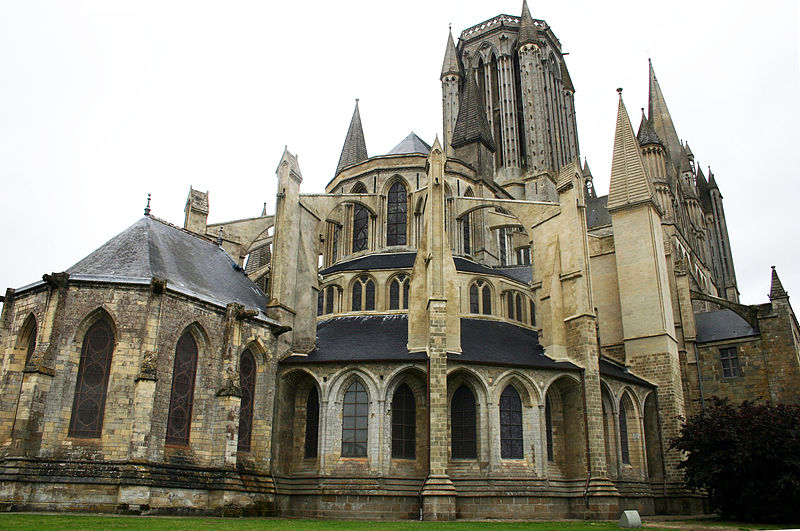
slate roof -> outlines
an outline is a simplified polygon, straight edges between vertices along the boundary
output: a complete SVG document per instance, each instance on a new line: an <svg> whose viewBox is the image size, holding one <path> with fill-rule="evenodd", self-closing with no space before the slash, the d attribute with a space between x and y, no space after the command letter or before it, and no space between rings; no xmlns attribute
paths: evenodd
<svg viewBox="0 0 800 531"><path fill-rule="evenodd" d="M367 159L368 157L358 104L358 100L356 100L355 108L342 150L336 170L337 175L345 168L363 161Z"/></svg>
<svg viewBox="0 0 800 531"><path fill-rule="evenodd" d="M626 382L649 387L655 387L655 385L628 372L627 368L621 365L606 359L600 357L599 362L599 371L601 376L610 377L614 379Z"/></svg>
<svg viewBox="0 0 800 531"><path fill-rule="evenodd" d="M489 127L483 105L483 100L479 93L474 75L470 74L467 78L463 96L460 102L459 111L451 142L452 148L460 147L478 141L483 142L493 153L496 148L491 131Z"/></svg>
<svg viewBox="0 0 800 531"><path fill-rule="evenodd" d="M589 198L586 203L587 207L586 211L587 221L587 227L591 229L608 225L611 225L612 221L611 216L607 208L607 205L608 195L594 198Z"/></svg>
<svg viewBox="0 0 800 531"><path fill-rule="evenodd" d="M361 257L345 262L341 262L320 271L321 275L327 275L341 271L367 270L412 269L416 256L416 252L407 253L373 254ZM460 257L454 257L454 261L457 271L470 272L480 274L499 275L525 283L531 282L531 268L527 266L503 268L491 268Z"/></svg>
<svg viewBox="0 0 800 531"><path fill-rule="evenodd" d="M642 109L642 116L637 136L637 140L642 147L649 144L658 144L663 146L662 142L656 133L651 124L647 119Z"/></svg>
<svg viewBox="0 0 800 531"><path fill-rule="evenodd" d="M695 314L696 332L696 339L697 343L701 343L755 336L759 335L758 331L753 329L743 318L731 310L726 309L716 311L699 313Z"/></svg>
<svg viewBox="0 0 800 531"><path fill-rule="evenodd" d="M149 283L153 277L167 278L167 288L219 304L223 306L231 302L237 302L250 309L265 310L268 299L245 274L234 260L222 249L210 241L150 216L145 216L67 270L72 279L117 282Z"/></svg>
<svg viewBox="0 0 800 531"><path fill-rule="evenodd" d="M427 155L430 153L431 147L412 131L409 135L387 153L388 155L401 154L415 154L415 153Z"/></svg>
<svg viewBox="0 0 800 531"><path fill-rule="evenodd" d="M390 361L425 360L427 356L425 352L407 352L408 320L406 315L374 315L364 316L339 317L319 322L317 329L317 348L306 356L291 356L282 362L291 364L337 362ZM568 362L556 362L544 354L535 331L502 322L483 319L461 319L461 339L463 352L459 354L449 354L448 359L455 361L539 368L578 370L576 366Z"/></svg>

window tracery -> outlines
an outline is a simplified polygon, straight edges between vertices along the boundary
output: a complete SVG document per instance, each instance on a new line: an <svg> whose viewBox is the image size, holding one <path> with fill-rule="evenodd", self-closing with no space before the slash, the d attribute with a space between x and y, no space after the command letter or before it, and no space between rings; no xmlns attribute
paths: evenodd
<svg viewBox="0 0 800 531"><path fill-rule="evenodd" d="M96 438L100 437L103 423L104 413L112 356L115 340L113 331L105 320L100 319L89 328L84 337L81 354L69 430L69 436L73 437Z"/></svg>

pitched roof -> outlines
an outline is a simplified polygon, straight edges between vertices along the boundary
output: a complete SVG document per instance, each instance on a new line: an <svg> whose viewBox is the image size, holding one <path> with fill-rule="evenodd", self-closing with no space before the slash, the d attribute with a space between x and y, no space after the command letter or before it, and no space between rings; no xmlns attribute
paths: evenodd
<svg viewBox="0 0 800 531"><path fill-rule="evenodd" d="M682 147L673 123L662 92L653 68L652 63L649 59L649 94L648 119L658 136L664 144L671 162L677 168L680 164L680 158Z"/></svg>
<svg viewBox="0 0 800 531"><path fill-rule="evenodd" d="M734 339L759 335L758 331L753 329L743 318L731 310L726 309L716 311L699 313L695 314L696 332L696 339L698 343L704 343L729 339Z"/></svg>
<svg viewBox="0 0 800 531"><path fill-rule="evenodd" d="M440 79L450 74L461 75L461 71L456 49L453 39L451 30L448 35L448 38L445 55L443 62Z"/></svg>
<svg viewBox="0 0 800 531"><path fill-rule="evenodd" d="M483 142L491 151L495 151L495 145L491 131L488 124L483 104L483 99L479 93L474 74L470 73L467 77L464 92L460 102L459 111L451 142L452 147L456 148L477 141Z"/></svg>
<svg viewBox="0 0 800 531"><path fill-rule="evenodd" d="M775 266L772 266L771 279L771 285L769 297L771 301L777 298L788 298L788 294L783 287L781 282L778 276Z"/></svg>
<svg viewBox="0 0 800 531"><path fill-rule="evenodd" d="M368 157L359 110L358 100L356 100L356 104L349 128L343 146L339 161L335 173L338 174L345 168L363 161L367 159Z"/></svg>
<svg viewBox="0 0 800 531"><path fill-rule="evenodd" d="M530 12L528 8L527 1L523 0L522 11L519 24L518 40L518 44L520 47L529 43L538 44L538 31L534 23Z"/></svg>
<svg viewBox="0 0 800 531"><path fill-rule="evenodd" d="M650 387L655 387L653 384L634 375L629 372L628 368L617 363L600 357L599 362L599 372L601 376L604 376L627 382Z"/></svg>
<svg viewBox="0 0 800 531"><path fill-rule="evenodd" d="M622 97L620 88L617 122L616 126L609 192L607 206L609 210L653 200L654 194L654 188L646 174L640 151L640 147L635 137Z"/></svg>
<svg viewBox="0 0 800 531"><path fill-rule="evenodd" d="M117 281L149 281L154 277L167 279L167 288L223 305L236 301L248 308L263 311L269 300L246 275L234 260L222 249L206 239L150 216L145 216L67 270L71 277L78 280Z"/></svg>
<svg viewBox="0 0 800 531"><path fill-rule="evenodd" d="M388 155L397 154L412 154L417 153L427 155L430 153L431 147L412 131L409 135L387 153Z"/></svg>
<svg viewBox="0 0 800 531"><path fill-rule="evenodd" d="M594 198L589 198L586 202L586 208L587 228L590 229L611 225L612 219L607 207L608 195Z"/></svg>

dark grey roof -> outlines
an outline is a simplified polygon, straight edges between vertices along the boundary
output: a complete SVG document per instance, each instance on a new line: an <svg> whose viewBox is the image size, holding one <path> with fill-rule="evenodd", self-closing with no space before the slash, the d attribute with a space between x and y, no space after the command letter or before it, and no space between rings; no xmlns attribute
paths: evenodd
<svg viewBox="0 0 800 531"><path fill-rule="evenodd" d="M417 153L426 155L430 153L431 147L412 131L409 135L393 148L387 154L391 155L396 154L413 154Z"/></svg>
<svg viewBox="0 0 800 531"><path fill-rule="evenodd" d="M426 360L425 352L408 353L407 349L408 333L408 320L406 315L361 316L340 317L322 321L317 326L317 348L306 356L291 356L282 362L290 363L352 362ZM567 362L556 362L544 354L535 331L502 322L483 319L461 319L462 354L449 354L448 359L455 361L530 367L575 370L576 366Z"/></svg>
<svg viewBox="0 0 800 531"><path fill-rule="evenodd" d="M702 171L698 166L696 182L699 196L704 212L708 214L713 212L712 202L710 195L710 187Z"/></svg>
<svg viewBox="0 0 800 531"><path fill-rule="evenodd" d="M612 224L611 216L607 208L608 195L594 198L589 198L586 205L587 227L591 229Z"/></svg>
<svg viewBox="0 0 800 531"><path fill-rule="evenodd" d="M642 116L637 137L638 143L642 146L649 144L658 144L663 146L663 144L656 133L651 123L647 119L642 110Z"/></svg>
<svg viewBox="0 0 800 531"><path fill-rule="evenodd" d="M342 271L401 269L409 269L413 267L416 256L415 252L407 253L375 254L364 256L346 262L341 262L320 271L323 276ZM460 257L454 257L454 261L457 271L470 272L480 274L499 275L525 283L531 282L531 268L527 266L504 268L491 268Z"/></svg>
<svg viewBox="0 0 800 531"><path fill-rule="evenodd" d="M355 108L336 170L337 175L345 168L363 161L368 158L358 104L358 100L356 100Z"/></svg>
<svg viewBox="0 0 800 531"><path fill-rule="evenodd" d="M352 361L425 360L427 355L423 352L411 353L407 352L408 332L408 320L406 315L370 315L332 318L318 323L316 348L306 356L291 356L283 362L288 363L310 363Z"/></svg>
<svg viewBox="0 0 800 531"><path fill-rule="evenodd" d="M268 301L267 297L263 294L226 252L210 241L150 216L141 219L67 270L71 277L77 280L120 281L149 281L154 277L166 279L168 288L220 304L224 306L231 302L238 302L248 308L263 311Z"/></svg>
<svg viewBox="0 0 800 531"><path fill-rule="evenodd" d="M619 364L603 358L600 358L599 363L599 371L601 375L625 382L651 387L655 387L653 384L634 375L628 372L627 368Z"/></svg>
<svg viewBox="0 0 800 531"><path fill-rule="evenodd" d="M579 368L568 362L557 362L545 355L543 349L538 340L538 335L536 331L504 322L484 319L471 319L461 318L461 336L462 354L448 354L448 360L457 361L538 368L548 368L574 370Z"/></svg>
<svg viewBox="0 0 800 531"><path fill-rule="evenodd" d="M695 314L696 332L696 341L700 343L754 336L760 335L758 331L753 329L743 318L731 310L727 309L722 310Z"/></svg>
<svg viewBox="0 0 800 531"><path fill-rule="evenodd" d="M479 141L484 143L491 151L495 151L495 145L491 131L489 127L483 105L483 99L478 90L474 76L471 72L467 77L463 95L460 102L458 115L451 142L452 147L458 147Z"/></svg>

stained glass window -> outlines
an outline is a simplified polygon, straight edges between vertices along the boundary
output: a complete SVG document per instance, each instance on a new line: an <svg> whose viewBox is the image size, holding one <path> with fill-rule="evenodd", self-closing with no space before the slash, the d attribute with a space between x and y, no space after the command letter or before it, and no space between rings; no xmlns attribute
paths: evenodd
<svg viewBox="0 0 800 531"><path fill-rule="evenodd" d="M451 453L453 458L477 458L476 402L473 394L466 386L462 385L454 393L451 404Z"/></svg>
<svg viewBox="0 0 800 531"><path fill-rule="evenodd" d="M316 387L312 387L307 399L306 406L305 444L304 447L305 451L304 456L307 458L312 458L317 456L319 420L319 406L318 393Z"/></svg>
<svg viewBox="0 0 800 531"><path fill-rule="evenodd" d="M407 196L406 189L401 182L396 182L389 190L387 202L387 245L406 245L407 208Z"/></svg>
<svg viewBox="0 0 800 531"><path fill-rule="evenodd" d="M492 315L491 290L487 284L483 284L482 291L482 314L488 315Z"/></svg>
<svg viewBox="0 0 800 531"><path fill-rule="evenodd" d="M522 406L520 397L514 386L508 385L500 396L500 420L501 442L501 458L508 458L521 459L523 455L522 416Z"/></svg>
<svg viewBox="0 0 800 531"><path fill-rule="evenodd" d="M624 401L621 401L619 408L619 420L620 438L622 462L625 464L630 464L630 460L627 427L627 409Z"/></svg>
<svg viewBox="0 0 800 531"><path fill-rule="evenodd" d="M85 334L82 347L69 430L69 435L73 437L97 438L101 435L111 362L115 341L113 331L107 322L101 319L94 323Z"/></svg>
<svg viewBox="0 0 800 531"><path fill-rule="evenodd" d="M198 347L192 335L187 331L179 339L176 347L167 427L166 444L187 446L189 442L197 361Z"/></svg>
<svg viewBox="0 0 800 531"><path fill-rule="evenodd" d="M416 440L415 436L416 420L416 410L415 399L413 393L407 384L403 383L397 390L394 395L392 403L392 458L413 459L415 456L415 448Z"/></svg>
<svg viewBox="0 0 800 531"><path fill-rule="evenodd" d="M477 284L473 283L470 288L470 313L477 314L479 313L479 303L478 288Z"/></svg>
<svg viewBox="0 0 800 531"><path fill-rule="evenodd" d="M375 311L375 283L371 280L367 280L365 284L365 300L364 309L367 311Z"/></svg>
<svg viewBox="0 0 800 531"><path fill-rule="evenodd" d="M362 285L360 281L356 281L353 285L352 290L352 311L360 311L362 308Z"/></svg>
<svg viewBox="0 0 800 531"><path fill-rule="evenodd" d="M242 392L240 408L238 439L238 451L250 451L251 444L253 417L256 375L256 365L254 357L248 348L241 354L240 363L240 385Z"/></svg>
<svg viewBox="0 0 800 531"><path fill-rule="evenodd" d="M29 319L28 327L30 331L28 335L27 344L26 355L26 359L25 364L29 363L35 349L37 336L37 326L35 318L31 316Z"/></svg>
<svg viewBox="0 0 800 531"><path fill-rule="evenodd" d="M327 287L326 294L326 301L325 314L329 314L333 313L334 309L335 287L331 285Z"/></svg>
<svg viewBox="0 0 800 531"><path fill-rule="evenodd" d="M359 204L355 204L353 211L353 253L367 249L368 237L368 212L366 208Z"/></svg>
<svg viewBox="0 0 800 531"><path fill-rule="evenodd" d="M342 419L342 457L366 457L367 453L368 417L368 397L365 389L359 381L354 381L349 387L344 396Z"/></svg>

